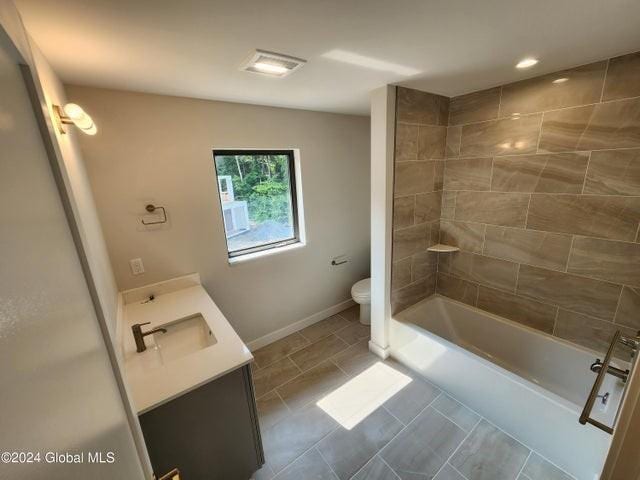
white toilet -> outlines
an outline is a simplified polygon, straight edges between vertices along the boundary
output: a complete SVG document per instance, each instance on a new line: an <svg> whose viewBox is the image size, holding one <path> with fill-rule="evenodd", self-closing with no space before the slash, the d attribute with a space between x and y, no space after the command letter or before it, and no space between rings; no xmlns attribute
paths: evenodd
<svg viewBox="0 0 640 480"><path fill-rule="evenodd" d="M366 278L355 283L352 287L351 292L353 300L360 305L360 323L366 325L370 325L371 303L371 278Z"/></svg>

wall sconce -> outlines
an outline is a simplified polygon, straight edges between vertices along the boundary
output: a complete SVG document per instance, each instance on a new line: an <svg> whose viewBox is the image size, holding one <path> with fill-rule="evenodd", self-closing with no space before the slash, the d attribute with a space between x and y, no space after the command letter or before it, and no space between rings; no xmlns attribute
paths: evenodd
<svg viewBox="0 0 640 480"><path fill-rule="evenodd" d="M79 105L72 103L68 103L63 108L58 105L53 105L53 110L57 119L58 129L61 134L65 134L66 132L64 125L72 124L79 128L84 133L90 135L95 135L97 132L97 128L92 119Z"/></svg>

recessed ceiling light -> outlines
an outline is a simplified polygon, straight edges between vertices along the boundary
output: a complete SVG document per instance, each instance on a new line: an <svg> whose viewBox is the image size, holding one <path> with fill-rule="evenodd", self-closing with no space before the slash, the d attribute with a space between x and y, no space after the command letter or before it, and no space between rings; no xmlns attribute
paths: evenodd
<svg viewBox="0 0 640 480"><path fill-rule="evenodd" d="M552 81L553 84L559 84L564 83L570 80L568 79L570 78L564 77L560 78L559 78Z"/></svg>
<svg viewBox="0 0 640 480"><path fill-rule="evenodd" d="M242 65L240 69L244 71L277 77L280 78L284 77L303 66L306 62L306 60L282 54L260 50L255 50L250 56Z"/></svg>
<svg viewBox="0 0 640 480"><path fill-rule="evenodd" d="M516 68L520 69L524 69L529 68L537 64L538 60L534 58L525 58L516 64Z"/></svg>

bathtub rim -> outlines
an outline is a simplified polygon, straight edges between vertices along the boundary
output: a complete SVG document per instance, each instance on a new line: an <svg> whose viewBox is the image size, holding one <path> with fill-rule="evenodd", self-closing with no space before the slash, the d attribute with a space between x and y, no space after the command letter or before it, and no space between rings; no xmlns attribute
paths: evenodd
<svg viewBox="0 0 640 480"><path fill-rule="evenodd" d="M567 341L546 333L473 306L439 294L434 294L395 314L390 319L408 326L442 342L449 348L453 348L465 355L469 356L475 361L479 361L484 367L496 370L498 374L521 385L536 394L544 396L560 407L576 415L580 414L582 406L571 401L535 382L528 376L521 375L505 367L500 364L470 350L459 344L440 336L421 325L402 318L402 314L415 310L426 303L438 299L458 305L466 309L483 315L508 326L522 329L533 334L543 335L545 339L554 341L565 347L570 347L573 351L596 356L601 355L591 349L573 344ZM394 357L394 346L391 340L391 353Z"/></svg>
<svg viewBox="0 0 640 480"><path fill-rule="evenodd" d="M427 297L401 311L391 316L392 319L406 323L412 323L396 317L410 311L423 304L438 298L446 302L451 302L471 311L475 311L490 317L498 322L522 329L531 333L538 334L548 339L579 352L584 353L598 357L603 357L604 352L599 352L588 347L576 344L567 340L507 318L443 295L435 293ZM631 362L615 357L610 364L621 368L630 368ZM449 342L459 347L463 348L453 342ZM611 323L614 327L619 325Z"/></svg>

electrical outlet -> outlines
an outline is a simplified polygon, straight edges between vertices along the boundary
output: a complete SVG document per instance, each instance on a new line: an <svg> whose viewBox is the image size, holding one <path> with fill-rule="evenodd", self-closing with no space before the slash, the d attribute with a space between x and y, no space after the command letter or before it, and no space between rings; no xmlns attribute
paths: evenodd
<svg viewBox="0 0 640 480"><path fill-rule="evenodd" d="M132 274L135 275L139 275L144 273L145 271L142 259L140 258L136 258L129 261Z"/></svg>

